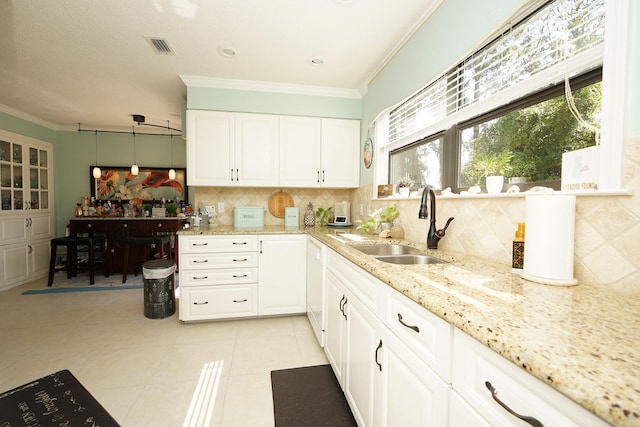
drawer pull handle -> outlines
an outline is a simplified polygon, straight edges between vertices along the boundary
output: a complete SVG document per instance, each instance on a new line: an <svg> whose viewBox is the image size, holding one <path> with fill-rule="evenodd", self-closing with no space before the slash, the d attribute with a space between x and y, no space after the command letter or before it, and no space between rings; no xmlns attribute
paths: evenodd
<svg viewBox="0 0 640 427"><path fill-rule="evenodd" d="M534 427L545 427L540 421L535 418L521 415L517 413L510 408L497 397L497 391L488 380L484 384L491 393L494 400L509 413L514 416L524 421Z"/></svg>
<svg viewBox="0 0 640 427"><path fill-rule="evenodd" d="M382 370L382 366L379 362L378 358L379 350L381 349L382 345L383 344L381 338L375 352L375 363L378 365L380 373Z"/></svg>
<svg viewBox="0 0 640 427"><path fill-rule="evenodd" d="M206 302L195 302L192 304L197 305L207 305L208 303L208 301L204 301Z"/></svg>
<svg viewBox="0 0 640 427"><path fill-rule="evenodd" d="M233 275L234 278L245 278L249 276L246 274L242 275Z"/></svg>
<svg viewBox="0 0 640 427"><path fill-rule="evenodd" d="M242 259L233 259L233 262L245 262L249 260L246 258Z"/></svg>
<svg viewBox="0 0 640 427"><path fill-rule="evenodd" d="M236 245L245 245L248 243L246 242L234 242L231 244Z"/></svg>
<svg viewBox="0 0 640 427"><path fill-rule="evenodd" d="M192 246L206 246L209 244L205 242L203 243L192 243Z"/></svg>
<svg viewBox="0 0 640 427"><path fill-rule="evenodd" d="M418 326L409 325L404 322L403 321L403 316L399 313L397 314L398 318L398 321L404 326L415 331L417 333L421 332Z"/></svg>
<svg viewBox="0 0 640 427"><path fill-rule="evenodd" d="M193 260L194 265L196 263L208 263L208 260L204 259L206 260Z"/></svg>
<svg viewBox="0 0 640 427"><path fill-rule="evenodd" d="M196 280L201 280L208 279L208 276L203 276L197 277L199 276L194 276L193 279Z"/></svg>
<svg viewBox="0 0 640 427"><path fill-rule="evenodd" d="M249 299L237 300L234 299L233 301L234 303L238 303L247 302L248 300Z"/></svg>

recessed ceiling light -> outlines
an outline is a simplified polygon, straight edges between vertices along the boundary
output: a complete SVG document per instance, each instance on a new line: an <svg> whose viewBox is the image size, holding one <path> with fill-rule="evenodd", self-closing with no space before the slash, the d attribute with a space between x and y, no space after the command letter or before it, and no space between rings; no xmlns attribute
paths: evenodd
<svg viewBox="0 0 640 427"><path fill-rule="evenodd" d="M218 47L217 50L218 54L220 54L220 55L228 58L232 58L236 56L238 52L237 51L237 50L231 47Z"/></svg>
<svg viewBox="0 0 640 427"><path fill-rule="evenodd" d="M310 59L310 63L313 65L318 66L320 66L324 64L324 59L323 59L319 57L314 57Z"/></svg>

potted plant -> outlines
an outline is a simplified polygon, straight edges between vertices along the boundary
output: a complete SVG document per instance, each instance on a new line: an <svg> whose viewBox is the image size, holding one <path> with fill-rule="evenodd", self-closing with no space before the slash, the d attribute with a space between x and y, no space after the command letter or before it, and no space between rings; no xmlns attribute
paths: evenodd
<svg viewBox="0 0 640 427"><path fill-rule="evenodd" d="M321 226L325 226L330 222L331 222L333 218L332 211L332 207L330 207L326 209L319 207L316 211L315 215L318 220L318 224Z"/></svg>
<svg viewBox="0 0 640 427"><path fill-rule="evenodd" d="M512 157L512 153L505 151L497 155L493 154L483 154L477 157L474 162L474 169L480 176L485 176L485 182L488 193L492 194L501 193L504 183L504 175L509 169L510 162Z"/></svg>
<svg viewBox="0 0 640 427"><path fill-rule="evenodd" d="M382 229L389 229L393 226L393 222L399 217L399 211L396 203L394 203L380 210L379 211L378 218L381 223Z"/></svg>
<svg viewBox="0 0 640 427"><path fill-rule="evenodd" d="M401 197L408 197L412 183L408 178L403 178L405 179L400 180L398 184L398 191Z"/></svg>

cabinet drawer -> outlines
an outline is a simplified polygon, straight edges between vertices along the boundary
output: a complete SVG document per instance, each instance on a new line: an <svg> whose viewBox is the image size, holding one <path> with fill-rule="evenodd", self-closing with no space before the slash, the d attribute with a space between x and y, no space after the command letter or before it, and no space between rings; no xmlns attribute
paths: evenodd
<svg viewBox="0 0 640 427"><path fill-rule="evenodd" d="M221 235L215 236L205 235L181 235L179 242L181 253L228 252L236 252L257 251L258 245L258 237L255 235Z"/></svg>
<svg viewBox="0 0 640 427"><path fill-rule="evenodd" d="M207 253L199 254L187 253L182 255L180 259L180 268L186 270L200 269L219 268L258 267L258 257L257 252L247 252L245 253Z"/></svg>
<svg viewBox="0 0 640 427"><path fill-rule="evenodd" d="M253 316L257 315L257 284L249 284L251 285L214 286L206 287L188 288L180 287L180 320L187 321L203 320L240 317Z"/></svg>
<svg viewBox="0 0 640 427"><path fill-rule="evenodd" d="M395 290L386 286L378 288L387 295L379 297L381 301L386 301L385 305L379 313L384 322L391 331L422 360L448 383L451 381L451 355L453 328L451 325Z"/></svg>
<svg viewBox="0 0 640 427"><path fill-rule="evenodd" d="M582 427L602 427L610 425L598 417L503 357L456 328L454 333L453 370L453 388L466 402L492 426L516 426L527 425L510 414L495 401L486 385L488 381L497 393L496 397L518 414L534 417L545 426Z"/></svg>
<svg viewBox="0 0 640 427"><path fill-rule="evenodd" d="M180 275L180 286L183 287L207 285L255 283L258 281L258 268L231 268L229 269L210 269L188 270L181 270Z"/></svg>

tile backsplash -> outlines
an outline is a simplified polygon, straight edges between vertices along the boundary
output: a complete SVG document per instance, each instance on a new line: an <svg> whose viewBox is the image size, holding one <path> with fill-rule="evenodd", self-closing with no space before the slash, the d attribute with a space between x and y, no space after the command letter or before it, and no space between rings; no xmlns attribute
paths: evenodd
<svg viewBox="0 0 640 427"><path fill-rule="evenodd" d="M580 282L599 283L630 291L640 291L640 258L637 254L637 244L640 240L640 195L632 193L624 196L577 196L576 209L574 275ZM442 229L448 217L454 217L445 237L440 241L439 248L447 251L490 259L507 264L511 263L512 243L516 227L513 222L523 222L525 218L525 197L458 197L437 198L437 226ZM301 222L308 202L312 202L315 210L319 207L327 208L344 199L351 203L351 221L366 218L366 213L389 204L393 200L372 200L373 185L366 185L354 190L310 189L282 189L292 196L295 206L299 207ZM221 202L225 203L225 212L219 215L220 224L233 225L233 205L258 205L266 208L265 225L283 224L283 219L275 217L268 212L268 199L279 189L255 188L196 187L195 196L196 207ZM405 239L426 242L429 221L418 219L419 199L396 199L401 213L399 220L405 230ZM640 138L630 138L626 141L623 171L623 181L625 188L631 190L640 188ZM359 215L361 204L364 215Z"/></svg>

